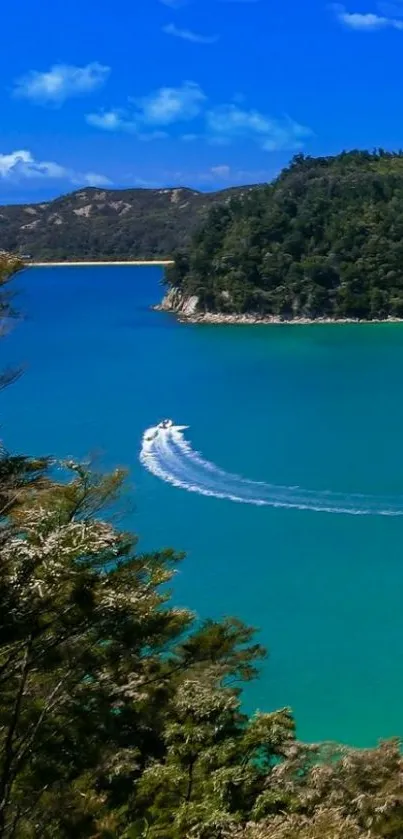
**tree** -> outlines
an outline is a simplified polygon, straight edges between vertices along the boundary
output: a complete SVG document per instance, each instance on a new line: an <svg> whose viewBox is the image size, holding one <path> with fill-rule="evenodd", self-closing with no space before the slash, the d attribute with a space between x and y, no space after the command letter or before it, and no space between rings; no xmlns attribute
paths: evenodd
<svg viewBox="0 0 403 839"><path fill-rule="evenodd" d="M246 825L227 833L234 839L323 839L375 839L379 837L400 839L403 834L403 795L401 742L397 741L383 742L375 749L356 750L332 744L306 745L295 743L290 748L286 760L274 768L266 792L256 803L251 821ZM270 809L276 795L283 800L282 810L277 816L269 817L265 814L266 800Z"/></svg>
<svg viewBox="0 0 403 839"><path fill-rule="evenodd" d="M207 838L220 837L225 829L247 819L254 801L262 791L275 762L285 755L290 742L294 741L294 724L290 713L287 709L270 714L261 714L249 719L240 711L239 691L228 685L228 665L205 665L195 669L181 681L173 698L163 736L166 750L162 759L150 762L140 779L135 803L145 808L144 819L148 827L147 836L151 839L186 837L194 831ZM233 639L243 630L239 625Z"/></svg>
<svg viewBox="0 0 403 839"><path fill-rule="evenodd" d="M91 476L85 468L69 463L70 480L35 494L13 509L9 534L3 545L0 572L0 757L0 837L35 835L31 824L41 825L41 836L68 836L73 828L79 836L91 835L109 808L118 824L122 807L134 821L148 805L143 796L153 761L166 761L169 770L175 715L182 706L188 685L205 679L207 670L217 683L232 678L250 678L255 672L253 661L262 654L259 646L251 644L251 632L238 622L210 623L194 630L192 613L169 605L165 587L179 558L171 551L142 556L135 553L135 540L93 516L119 489L122 479L120 472L105 478ZM237 696L228 686L218 697ZM137 796L137 782L143 771L144 778Z"/></svg>
<svg viewBox="0 0 403 839"><path fill-rule="evenodd" d="M49 481L45 475L49 462L49 458L31 458L26 456L10 455L0 443L0 521L12 511L27 495L34 487L38 490L49 486ZM7 334L17 317L17 313L13 306L14 295L9 286L11 280L18 271L23 268L23 263L20 258L0 251L0 315L1 321L0 338ZM10 385L19 377L20 371L9 369L0 374L0 390ZM0 540L0 544L7 531L3 524Z"/></svg>
<svg viewBox="0 0 403 839"><path fill-rule="evenodd" d="M7 253L0 251L0 338L7 333L16 314L12 304L13 296L9 289L9 283L14 274L23 267L23 262L17 257ZM19 375L19 371L10 369L3 371L0 375L0 390L13 382Z"/></svg>
<svg viewBox="0 0 403 839"><path fill-rule="evenodd" d="M236 314L247 313L288 318L299 316L368 319L401 316L403 309L402 231L403 227L403 153L390 154L380 150L372 153L356 151L315 159L298 155L271 185L246 191L222 207L213 207L203 225L192 237L188 248L167 275L168 284L174 285L179 275L181 292L185 297L197 293L200 313L207 309Z"/></svg>

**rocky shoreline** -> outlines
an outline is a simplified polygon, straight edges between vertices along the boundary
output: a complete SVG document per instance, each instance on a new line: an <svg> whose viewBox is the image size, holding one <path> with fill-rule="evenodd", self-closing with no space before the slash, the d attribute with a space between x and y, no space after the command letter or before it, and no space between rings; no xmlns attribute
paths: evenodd
<svg viewBox="0 0 403 839"><path fill-rule="evenodd" d="M164 297L161 303L153 307L156 311L169 312L176 315L178 321L195 324L218 325L291 325L336 324L379 323L402 323L403 319L398 317L378 318L369 320L357 318L339 318L323 317L311 318L300 316L296 316L292 318L284 318L272 315L262 316L256 313L242 314L210 312L201 312L197 310L198 302L197 295L185 298L179 289L172 288Z"/></svg>

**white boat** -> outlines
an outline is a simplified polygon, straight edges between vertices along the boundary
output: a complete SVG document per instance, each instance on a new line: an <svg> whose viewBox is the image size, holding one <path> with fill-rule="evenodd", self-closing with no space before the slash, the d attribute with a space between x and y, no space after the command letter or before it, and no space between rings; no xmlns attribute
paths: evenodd
<svg viewBox="0 0 403 839"><path fill-rule="evenodd" d="M167 430L172 428L173 426L173 421L170 419L165 419L158 424L157 428L160 430Z"/></svg>
<svg viewBox="0 0 403 839"><path fill-rule="evenodd" d="M145 434L144 439L148 442L155 440L158 435L161 431L166 431L173 428L173 421L170 419L166 419L161 421L158 425L147 430Z"/></svg>

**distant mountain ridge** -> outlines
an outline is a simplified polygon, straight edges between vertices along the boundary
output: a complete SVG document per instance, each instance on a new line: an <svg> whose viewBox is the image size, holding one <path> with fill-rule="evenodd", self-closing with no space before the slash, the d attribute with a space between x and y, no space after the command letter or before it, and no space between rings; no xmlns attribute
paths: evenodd
<svg viewBox="0 0 403 839"><path fill-rule="evenodd" d="M257 187L243 186L210 193L204 193L187 188L135 189L109 190L98 188L84 188L48 202L0 206L0 250L29 255L33 259L42 261L83 259L140 259L169 257L176 249L187 245L193 232L203 221L212 205L225 203L235 195L239 196Z"/></svg>

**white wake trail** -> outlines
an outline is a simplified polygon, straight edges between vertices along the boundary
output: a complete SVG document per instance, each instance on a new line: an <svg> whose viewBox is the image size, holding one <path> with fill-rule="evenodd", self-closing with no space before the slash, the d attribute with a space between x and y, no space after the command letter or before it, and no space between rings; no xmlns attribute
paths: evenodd
<svg viewBox="0 0 403 839"><path fill-rule="evenodd" d="M169 428L149 428L143 436L140 459L144 467L155 476L176 487L206 496L259 506L290 508L337 514L362 515L403 516L403 496L389 498L357 494L307 490L297 487L290 487L249 480L235 474L228 473L206 460L192 448L181 426L173 426Z"/></svg>

